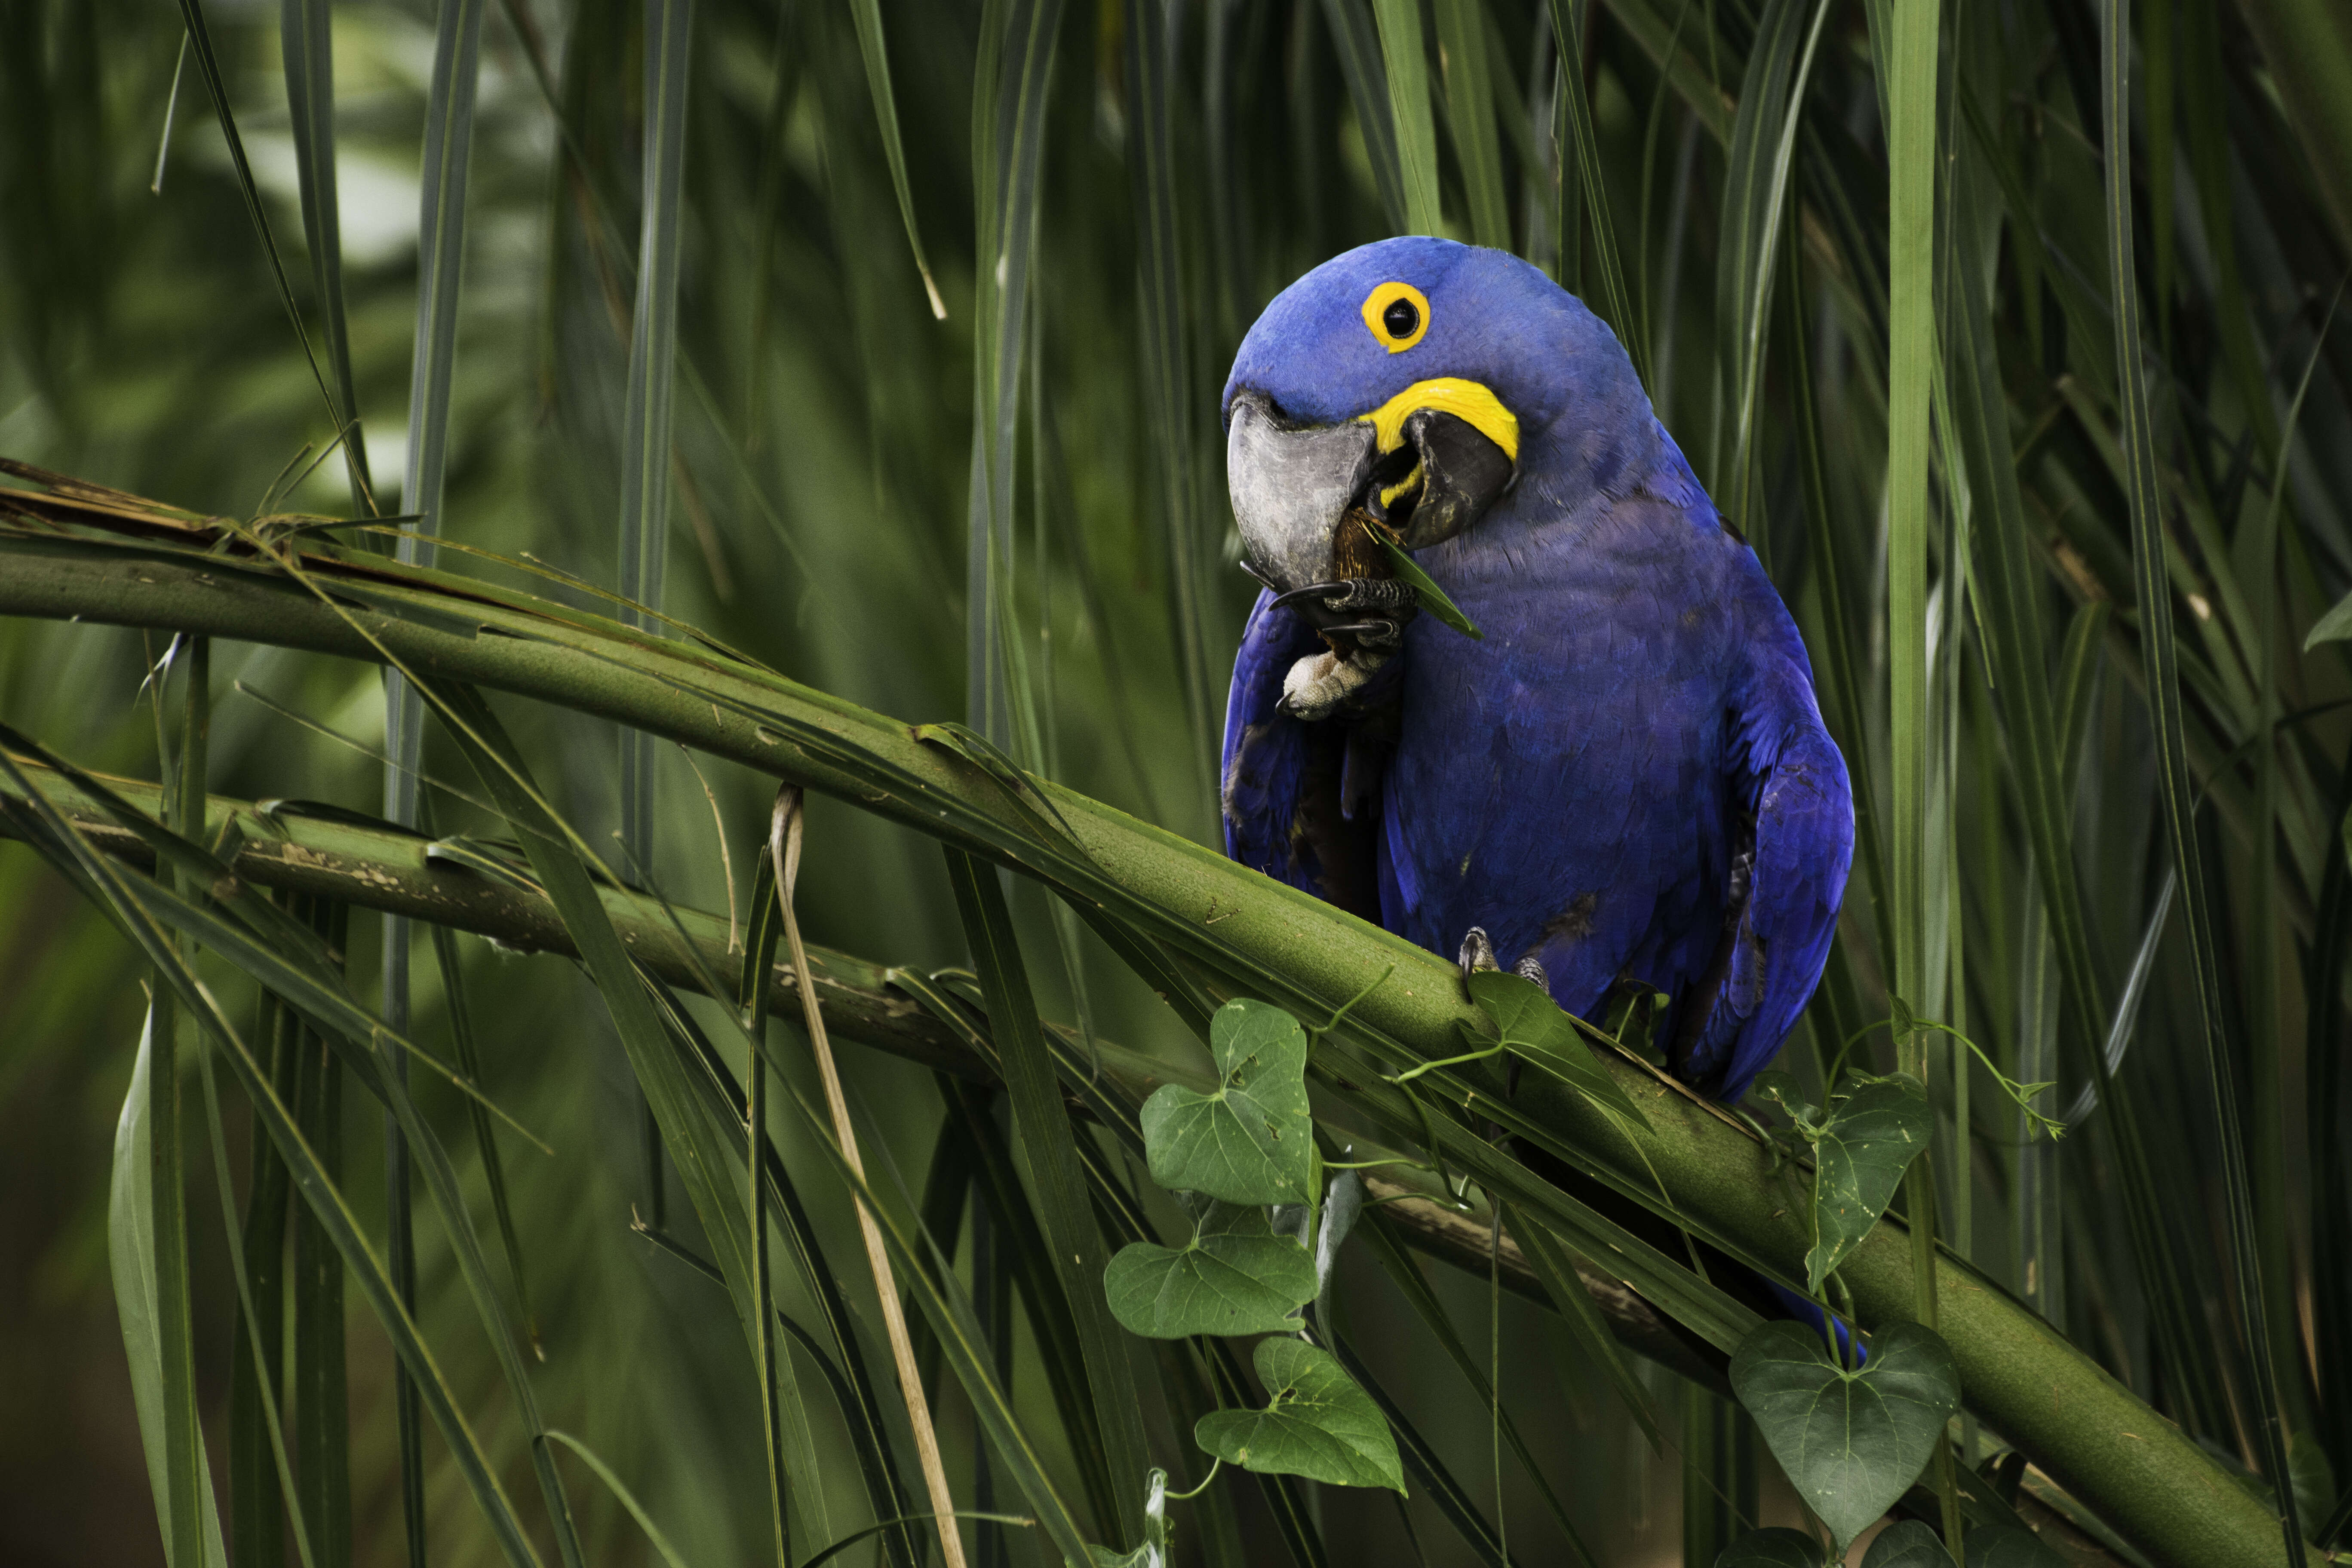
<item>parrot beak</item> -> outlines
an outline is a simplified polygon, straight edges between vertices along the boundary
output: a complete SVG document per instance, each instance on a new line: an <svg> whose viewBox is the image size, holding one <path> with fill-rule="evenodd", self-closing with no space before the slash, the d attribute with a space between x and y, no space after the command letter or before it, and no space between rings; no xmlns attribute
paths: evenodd
<svg viewBox="0 0 2352 1568"><path fill-rule="evenodd" d="M1238 393L1230 405L1227 480L1246 562L1252 574L1284 595L1321 584L1339 585L1364 576L1362 551L1345 525L1351 513L1365 512L1406 549L1419 549L1455 536L1475 522L1507 489L1517 471L1517 422L1482 384L1451 379L1417 383L1380 408L1338 426L1304 426L1286 418L1271 399L1255 390Z"/></svg>
<svg viewBox="0 0 2352 1568"><path fill-rule="evenodd" d="M1227 454L1229 494L1251 573L1280 593L1338 578L1337 549L1343 517L1365 499L1378 458L1377 433L1370 425L1360 422L1324 426L1302 426L1286 418L1270 398L1256 391L1244 391L1231 404Z"/></svg>

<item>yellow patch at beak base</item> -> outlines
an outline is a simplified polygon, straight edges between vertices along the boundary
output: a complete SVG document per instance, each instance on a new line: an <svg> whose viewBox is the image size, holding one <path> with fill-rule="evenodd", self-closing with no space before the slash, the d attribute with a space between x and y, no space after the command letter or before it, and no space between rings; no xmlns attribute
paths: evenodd
<svg viewBox="0 0 2352 1568"><path fill-rule="evenodd" d="M1414 383L1376 409L1358 417L1375 426L1379 447L1383 452L1395 450L1402 443L1404 419L1417 409L1433 409L1460 418L1494 442L1515 465L1518 447L1518 430L1517 417L1482 384L1457 378L1439 378Z"/></svg>

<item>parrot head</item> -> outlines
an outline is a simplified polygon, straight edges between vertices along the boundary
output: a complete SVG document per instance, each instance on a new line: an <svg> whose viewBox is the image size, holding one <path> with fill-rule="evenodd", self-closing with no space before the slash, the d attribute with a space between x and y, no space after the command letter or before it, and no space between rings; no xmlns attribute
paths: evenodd
<svg viewBox="0 0 2352 1568"><path fill-rule="evenodd" d="M1627 357L1606 324L1534 267L1502 252L1417 236L1376 242L1338 256L1300 278L1272 301L1244 339L1223 396L1230 493L1249 570L1281 595L1311 598L1304 590L1361 576L1363 519L1380 524L1390 542L1413 551L1462 535L1527 478L1539 477L1549 493L1609 483L1656 425Z"/></svg>

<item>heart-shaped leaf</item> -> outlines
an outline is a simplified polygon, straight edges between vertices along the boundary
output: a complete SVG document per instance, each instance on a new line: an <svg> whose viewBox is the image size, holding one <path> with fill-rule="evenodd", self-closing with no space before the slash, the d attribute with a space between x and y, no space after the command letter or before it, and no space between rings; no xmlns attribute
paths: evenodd
<svg viewBox="0 0 2352 1568"><path fill-rule="evenodd" d="M1818 1294L1826 1277L1865 1237L1887 1205L1913 1160L1927 1146L1932 1117L1923 1086L1906 1074L1868 1079L1852 1092L1833 1101L1814 1139L1817 1161L1814 1185L1815 1244L1806 1256L1809 1291Z"/></svg>
<svg viewBox="0 0 2352 1568"><path fill-rule="evenodd" d="M1129 1332L1154 1338L1286 1332L1297 1329L1294 1310L1315 1294L1318 1281L1314 1261L1296 1238L1274 1234L1262 1209L1213 1202L1206 1205L1189 1245L1178 1251L1145 1242L1129 1245L1110 1260L1103 1282L1112 1313Z"/></svg>
<svg viewBox="0 0 2352 1568"><path fill-rule="evenodd" d="M1259 1342L1253 1360L1259 1378L1271 1394L1269 1407L1260 1411L1220 1410L1202 1417L1195 1426L1195 1440L1203 1451L1254 1472L1298 1476L1339 1485L1389 1488L1403 1494L1405 1488L1395 1439L1379 1408L1328 1352L1295 1339L1269 1338Z"/></svg>
<svg viewBox="0 0 2352 1568"><path fill-rule="evenodd" d="M1750 1532L1729 1544L1717 1558L1713 1568L1824 1568L1824 1554L1821 1544L1812 1537L1798 1531L1783 1528L1772 1528Z"/></svg>
<svg viewBox="0 0 2352 1568"><path fill-rule="evenodd" d="M1939 1337L1918 1324L1898 1323L1874 1336L1867 1367L1850 1373L1829 1359L1819 1334L1801 1324L1782 1321L1763 1324L1742 1342L1730 1362L1731 1384L1799 1493L1830 1528L1842 1550L1899 1498L1922 1471L1959 1399L1959 1382L1949 1350Z"/></svg>
<svg viewBox="0 0 2352 1568"><path fill-rule="evenodd" d="M1916 1521L1901 1521L1876 1536L1863 1559L1862 1568L1954 1568L1953 1560L1934 1530Z"/></svg>
<svg viewBox="0 0 2352 1568"><path fill-rule="evenodd" d="M1472 1001L1496 1026L1504 1047L1563 1081L1595 1104L1623 1116L1646 1131L1650 1124L1616 1079L1601 1066L1574 1022L1540 986L1517 973L1497 970L1473 971L1465 983Z"/></svg>
<svg viewBox="0 0 2352 1568"><path fill-rule="evenodd" d="M1210 1045L1220 1079L1220 1088L1205 1096L1180 1085L1164 1085L1145 1102L1140 1117L1150 1175L1163 1188L1197 1192L1233 1205L1313 1202L1313 1122L1304 1080L1307 1044L1304 1031L1291 1016L1262 1001L1236 999L1223 1005L1211 1018Z"/></svg>

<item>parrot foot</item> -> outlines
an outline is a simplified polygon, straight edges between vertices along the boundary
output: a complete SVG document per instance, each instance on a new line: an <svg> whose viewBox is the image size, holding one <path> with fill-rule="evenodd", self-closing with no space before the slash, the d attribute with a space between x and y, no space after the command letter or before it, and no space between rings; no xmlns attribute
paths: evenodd
<svg viewBox="0 0 2352 1568"><path fill-rule="evenodd" d="M1325 615L1307 617L1326 637L1345 635L1351 637L1364 650L1386 654L1401 645L1403 625L1418 612L1418 595L1410 584L1390 578L1350 578L1316 584L1278 595L1272 603L1277 608L1309 603L1318 605ZM1367 612L1361 619L1321 624L1325 616L1341 616Z"/></svg>
<svg viewBox="0 0 2352 1568"><path fill-rule="evenodd" d="M1495 971L1501 968L1490 937L1484 928L1474 926L1467 931L1458 952L1457 962L1465 977L1471 973ZM1535 953L1531 952L1519 959L1512 967L1512 973L1549 992L1549 978L1544 966Z"/></svg>
<svg viewBox="0 0 2352 1568"><path fill-rule="evenodd" d="M1368 651L1344 658L1331 651L1301 658L1286 675L1280 710L1299 720L1310 722L1328 718L1367 684L1386 661L1387 655Z"/></svg>

